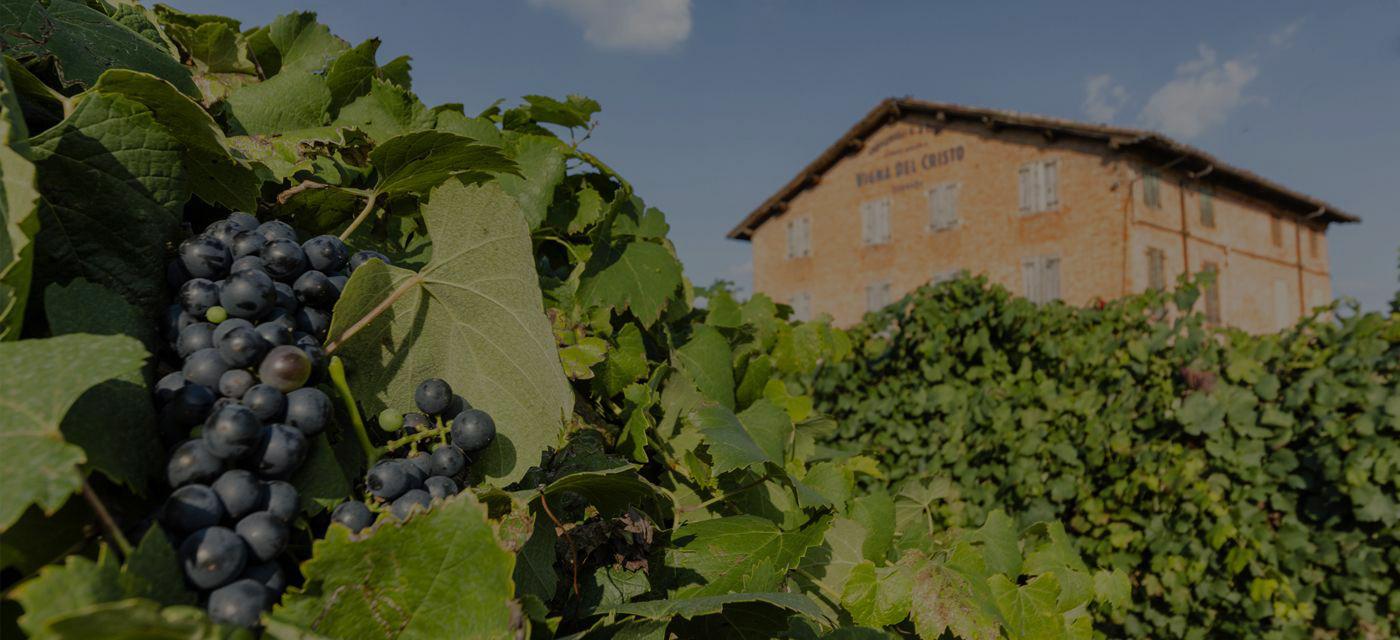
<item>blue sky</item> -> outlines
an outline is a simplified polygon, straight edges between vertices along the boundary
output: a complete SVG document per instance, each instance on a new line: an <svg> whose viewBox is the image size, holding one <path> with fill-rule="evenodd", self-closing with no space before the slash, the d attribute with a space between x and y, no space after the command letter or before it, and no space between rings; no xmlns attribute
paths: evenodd
<svg viewBox="0 0 1400 640"><path fill-rule="evenodd" d="M629 178L648 202L666 212L689 277L699 285L721 277L749 285L749 246L723 238L726 231L884 97L900 95L1156 129L1363 217L1362 225L1334 226L1329 233L1335 294L1358 297L1368 308L1381 308L1397 288L1397 252L1400 236L1400 2L1385 0L1333 3L1295 1L1138 3L1094 2L1021 4L786 0L614 0L368 1L166 0L181 10L229 15L255 26L292 9L316 10L334 32L354 42L373 36L382 37L381 60L404 54L414 57L414 88L427 103L463 102L470 113L501 97L582 93L602 102L598 130L587 146Z"/></svg>

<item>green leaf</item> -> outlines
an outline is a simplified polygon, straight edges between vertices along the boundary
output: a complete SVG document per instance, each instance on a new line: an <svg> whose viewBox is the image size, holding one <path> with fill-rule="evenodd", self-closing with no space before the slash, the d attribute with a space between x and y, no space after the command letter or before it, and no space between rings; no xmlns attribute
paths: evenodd
<svg viewBox="0 0 1400 640"><path fill-rule="evenodd" d="M349 47L348 43L331 33L327 26L317 22L315 12L296 12L278 17L266 26L248 32L247 38L260 66L266 74L270 76L294 70L321 71Z"/></svg>
<svg viewBox="0 0 1400 640"><path fill-rule="evenodd" d="M973 534L972 538L983 543L983 550L987 571L991 573L1001 573L1014 578L1022 573L1022 560L1015 521L1008 516L1000 508L989 513L982 527Z"/></svg>
<svg viewBox="0 0 1400 640"><path fill-rule="evenodd" d="M120 571L114 557L109 552L101 554L96 562L83 556L68 556L63 563L45 566L37 576L19 585L10 595L24 606L25 613L20 619L20 626L31 636L38 635L51 619L90 605L119 600L126 596L120 584Z"/></svg>
<svg viewBox="0 0 1400 640"><path fill-rule="evenodd" d="M638 466L625 465L602 470L574 472L557 479L545 487L544 493L547 498L553 499L563 493L574 493L598 510L601 517L617 517L634 507L649 515L657 523L668 519L673 507L660 490L637 473Z"/></svg>
<svg viewBox="0 0 1400 640"><path fill-rule="evenodd" d="M617 333L615 347L608 350L600 371L594 383L594 388L601 388L604 395L610 397L619 393L630 384L646 375L648 371L648 365L645 347L640 329L634 324L628 323Z"/></svg>
<svg viewBox="0 0 1400 640"><path fill-rule="evenodd" d="M44 4L27 0L3 0L0 4L0 23L5 25L6 54L21 60L29 58L52 59L65 87L91 87L105 70L119 67L153 74L169 82L187 95L198 98L201 94L191 79L190 72L163 47L154 43L83 3L69 0L51 0Z"/></svg>
<svg viewBox="0 0 1400 640"><path fill-rule="evenodd" d="M165 605L194 604L196 595L184 589L184 575L177 552L159 526L150 526L128 558L118 578L124 595L146 598Z"/></svg>
<svg viewBox="0 0 1400 640"><path fill-rule="evenodd" d="M1193 435L1208 434L1216 432L1223 426L1226 413L1226 408L1224 404L1218 401L1211 395L1205 393L1197 392L1188 396L1182 401L1178 416L1186 432Z"/></svg>
<svg viewBox="0 0 1400 640"><path fill-rule="evenodd" d="M311 558L301 566L307 584L288 593L271 617L331 637L382 638L497 638L510 636L513 556L500 547L481 506L469 493L441 503L404 523L382 520L369 534L355 537L345 527L330 527L325 538L314 543Z"/></svg>
<svg viewBox="0 0 1400 640"><path fill-rule="evenodd" d="M499 179L502 187L518 201L532 230L539 227L545 218L557 187L564 177L564 158L560 141L550 137L531 135L521 135L507 139L506 152L519 168L519 175L502 175Z"/></svg>
<svg viewBox="0 0 1400 640"><path fill-rule="evenodd" d="M352 478L347 476L347 470L327 436L323 434L311 439L310 451L306 459L289 480L297 489L303 512L316 513L324 509L331 509L351 496L354 487ZM349 433L344 433L345 447L353 453L359 453L358 446L348 443L352 438ZM356 465L349 473L357 475L361 467Z"/></svg>
<svg viewBox="0 0 1400 640"><path fill-rule="evenodd" d="M85 640L98 637L108 640L209 640L237 637L239 632L232 627L217 627L200 608L181 606L162 609L157 603L143 599L129 599L99 604L72 611L49 621L44 637L56 640Z"/></svg>
<svg viewBox="0 0 1400 640"><path fill-rule="evenodd" d="M571 379L591 379L594 375L592 367L603 362L607 348L607 343L601 338L590 336L581 339L575 344L560 349L559 354L566 375Z"/></svg>
<svg viewBox="0 0 1400 640"><path fill-rule="evenodd" d="M522 98L529 104L531 117L539 122L549 123L571 128L587 126L593 115L602 108L597 102L584 96L570 94L564 102L546 96L536 95L527 95Z"/></svg>
<svg viewBox="0 0 1400 640"><path fill-rule="evenodd" d="M326 81L332 97L331 109L336 110L353 100L369 92L377 69L375 55L380 45L379 39L372 38L339 55L330 66L326 74Z"/></svg>
<svg viewBox="0 0 1400 640"><path fill-rule="evenodd" d="M731 363L732 357L729 343L717 329L703 325L696 325L689 340L675 351L673 359L676 365L687 373L706 397L730 409L735 407L733 370Z"/></svg>
<svg viewBox="0 0 1400 640"><path fill-rule="evenodd" d="M688 619L720 613L726 605L750 602L761 602L792 611L819 620L828 620L824 613L807 597L801 594L781 592L756 593L752 592L735 592L708 596L687 597L627 603L606 609L602 611L619 615L630 615L653 620L661 620L679 617Z"/></svg>
<svg viewBox="0 0 1400 640"><path fill-rule="evenodd" d="M678 261L666 247L646 241L613 242L595 251L586 263L579 285L578 298L583 305L603 308L630 309L644 327L649 327L657 320L681 283L681 267Z"/></svg>
<svg viewBox="0 0 1400 640"><path fill-rule="evenodd" d="M860 625L879 627L895 624L905 619L909 615L913 582L912 574L905 567L897 566L878 568L870 561L863 560L853 568L842 592L841 603L851 614L853 619Z"/></svg>
<svg viewBox="0 0 1400 640"><path fill-rule="evenodd" d="M392 196L409 193L425 194L455 175L479 181L484 180L488 174L514 172L516 166L496 148L475 144L471 139L449 133L434 131L418 131L385 140L370 153L370 162L379 173L379 180L375 188L376 193Z"/></svg>
<svg viewBox="0 0 1400 640"><path fill-rule="evenodd" d="M877 563L883 561L892 545L894 533L895 511L894 502L886 492L877 489L856 497L851 501L850 518L861 524L866 533L862 547L863 557Z"/></svg>
<svg viewBox="0 0 1400 640"><path fill-rule="evenodd" d="M37 211L39 196L35 180L36 170L29 158L28 134L16 97L14 85L6 64L0 70L0 341L17 339L21 330L33 267L34 238L38 231L39 218Z"/></svg>
<svg viewBox="0 0 1400 640"><path fill-rule="evenodd" d="M52 515L81 484L83 478L76 467L86 460L81 449L64 441L60 432L60 423L70 407L84 392L100 383L139 369L147 358L147 351L134 338L77 334L46 339L0 343L0 429L0 445L10 462L9 470L0 477L0 531L8 529L30 504L37 504Z"/></svg>
<svg viewBox="0 0 1400 640"><path fill-rule="evenodd" d="M697 409L690 416L704 436L713 465L716 474L752 467L770 462L782 466L782 458L775 458L759 444L758 440L743 423L741 418L728 409L718 406L710 406ZM764 417L771 417L765 410Z"/></svg>
<svg viewBox="0 0 1400 640"><path fill-rule="evenodd" d="M332 123L337 126L355 126L370 136L373 140L382 142L396 136L431 127L434 117L410 91L377 78L372 80L369 93L358 98L341 109Z"/></svg>
<svg viewBox="0 0 1400 640"><path fill-rule="evenodd" d="M978 603L967 577L933 560L923 558L916 552L911 552L900 562L909 566L914 573L914 580L911 592L911 615L917 632L921 638L939 638L946 630L962 640L994 640L1000 637L1000 625L993 606L990 612Z"/></svg>
<svg viewBox="0 0 1400 640"><path fill-rule="evenodd" d="M179 211L189 196L182 156L183 145L156 122L150 109L126 98L99 94L84 99L69 118L31 140L41 196L40 229L36 239L36 286L81 277L121 293L130 303L152 315L165 297L164 246L174 240L179 228Z"/></svg>
<svg viewBox="0 0 1400 640"><path fill-rule="evenodd" d="M306 172L314 172L318 160L333 156L352 157L362 163L369 153L372 143L363 132L349 127L339 128L326 126L267 134L243 135L228 137L228 144L251 162L260 164L271 172L272 179L279 182ZM343 191L326 189L322 191L336 191L346 194L350 201L360 201L360 196ZM315 194L317 190L308 190L298 194ZM361 207L345 207L351 212ZM287 202L279 201L279 206L285 206Z"/></svg>
<svg viewBox="0 0 1400 640"><path fill-rule="evenodd" d="M346 362L353 392L371 415L391 405L406 411L414 389L426 377L443 377L463 398L492 415L499 435L483 457L472 464L473 471L509 482L519 478L547 447L557 446L564 416L571 415L574 399L558 357L550 324L544 313L526 225L515 202L494 185L468 187L451 181L434 190L422 214L437 250L420 273L372 261L354 272L333 314L330 345ZM397 292L397 299L347 341L344 332Z"/></svg>
<svg viewBox="0 0 1400 640"><path fill-rule="evenodd" d="M516 554L516 562L513 572L513 580L518 594L532 594L546 601L553 598L558 582L558 576L554 568L556 557L556 535L554 525L541 510L533 514L533 529L530 537Z"/></svg>
<svg viewBox="0 0 1400 640"><path fill-rule="evenodd" d="M993 575L987 580L998 607L1005 619L1005 629L1010 640L1052 640L1065 637L1064 621L1056 606L1059 593L1058 581L1052 572L1034 578L1024 585L1018 586L1015 582L1003 575Z"/></svg>
<svg viewBox="0 0 1400 640"><path fill-rule="evenodd" d="M225 100L230 129L237 134L276 134L280 132L320 127L328 123L332 96L324 77L306 70L293 70L273 76L262 82L245 85L231 91Z"/></svg>
<svg viewBox="0 0 1400 640"><path fill-rule="evenodd" d="M1127 574L1122 569L1115 569L1111 571L1101 569L1095 573L1093 578L1095 597L1098 601L1108 604L1116 609L1123 611L1132 605L1132 588Z"/></svg>
<svg viewBox="0 0 1400 640"><path fill-rule="evenodd" d="M151 75L123 69L112 69L103 74L88 95L104 94L122 97L141 104L151 111L160 124L184 146L182 160L192 192L208 202L229 208L250 211L256 210L259 183L251 168L230 155L228 142L218 124L202 107L164 80Z"/></svg>
<svg viewBox="0 0 1400 640"><path fill-rule="evenodd" d="M803 563L808 574L812 575L831 593L840 594L855 566L863 561L862 547L867 537L866 529L859 523L848 518L834 517L830 528L825 535L822 545L804 558Z"/></svg>
<svg viewBox="0 0 1400 640"><path fill-rule="evenodd" d="M60 426L65 441L83 448L88 466L144 495L149 480L159 476L164 464L164 450L157 436L156 415L146 377L139 368L92 387L82 394L63 418ZM44 291L44 305L53 335L82 333L102 335L128 335L139 339L150 350L154 350L156 339L150 321L115 292L78 278L67 285L50 284Z"/></svg>
<svg viewBox="0 0 1400 640"><path fill-rule="evenodd" d="M821 519L795 531L781 531L771 520L749 515L742 515L701 521L680 526L672 532L673 549L668 550L667 565L679 569L678 577L685 581L675 589L675 597L694 597L718 595L733 592L760 592L773 590L782 582L787 571L795 567L809 549L820 543L830 524L830 519Z"/></svg>

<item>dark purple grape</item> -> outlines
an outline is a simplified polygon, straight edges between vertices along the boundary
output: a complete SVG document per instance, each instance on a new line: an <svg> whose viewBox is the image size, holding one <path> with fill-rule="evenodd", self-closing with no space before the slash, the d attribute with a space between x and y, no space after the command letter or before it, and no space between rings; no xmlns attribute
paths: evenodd
<svg viewBox="0 0 1400 640"><path fill-rule="evenodd" d="M411 433L431 428L433 427L433 423L432 419L422 413L414 412L410 412L403 415L403 428L407 430Z"/></svg>
<svg viewBox="0 0 1400 640"><path fill-rule="evenodd" d="M248 550L242 538L232 530L219 526L210 526L194 532L180 545L180 555L185 576L194 587L205 590L214 589L230 582L241 573L248 559Z"/></svg>
<svg viewBox="0 0 1400 640"><path fill-rule="evenodd" d="M187 272L193 277L213 280L221 278L227 274L232 261L232 256L228 248L217 239L206 236L195 236L183 241L179 247L179 257Z"/></svg>
<svg viewBox="0 0 1400 640"><path fill-rule="evenodd" d="M393 501L390 506L390 512L397 520L406 520L414 512L420 510L425 511L431 507L432 495L423 489L411 489Z"/></svg>
<svg viewBox="0 0 1400 640"><path fill-rule="evenodd" d="M348 282L348 276L338 274L328 276L329 281L335 289L336 293L335 293L337 300L343 294L345 287Z"/></svg>
<svg viewBox="0 0 1400 640"><path fill-rule="evenodd" d="M231 318L215 325L212 336L213 346L217 346L220 341L230 332L239 328L252 328L254 325L248 320L240 318Z"/></svg>
<svg viewBox="0 0 1400 640"><path fill-rule="evenodd" d="M256 230L264 237L267 242L271 242L276 240L297 241L297 236L295 230L288 224L279 220L272 220L261 223Z"/></svg>
<svg viewBox="0 0 1400 640"><path fill-rule="evenodd" d="M185 442L175 449L167 464L167 480L172 489L195 483L203 485L214 481L223 472L223 461L209 451L202 439L193 439Z"/></svg>
<svg viewBox="0 0 1400 640"><path fill-rule="evenodd" d="M386 265L391 264L390 260L383 254L375 251L367 250L361 250L351 256L348 263L348 270L352 273L370 259L378 259Z"/></svg>
<svg viewBox="0 0 1400 640"><path fill-rule="evenodd" d="M275 283L276 298L276 307L285 310L289 316L299 308L300 304L296 297L295 292L291 284L279 281ZM288 327L294 329L294 323Z"/></svg>
<svg viewBox="0 0 1400 640"><path fill-rule="evenodd" d="M469 409L462 412L453 420L450 431L452 443L462 450L467 453L476 453L486 448L494 440L496 433L496 428L493 420L490 415L483 411L475 409Z"/></svg>
<svg viewBox="0 0 1400 640"><path fill-rule="evenodd" d="M153 393L158 406L162 406L170 402L179 391L185 386L186 382L181 371L174 371L162 377L153 388Z"/></svg>
<svg viewBox="0 0 1400 640"><path fill-rule="evenodd" d="M182 372L187 381L213 388L217 388L220 378L229 368L228 363L221 357L218 349L206 348L197 351L189 355L184 362Z"/></svg>
<svg viewBox="0 0 1400 640"><path fill-rule="evenodd" d="M258 369L258 377L264 384L268 384L285 393L301 387L305 384L312 372L312 363L305 351L294 346L285 345L272 348L263 359Z"/></svg>
<svg viewBox="0 0 1400 640"><path fill-rule="evenodd" d="M375 514L364 504L357 501L348 501L336 506L331 515L331 523L337 523L347 528L353 533L357 533L373 524Z"/></svg>
<svg viewBox="0 0 1400 640"><path fill-rule="evenodd" d="M287 585L285 575L280 565L275 560L246 567L241 578L254 580L262 585L272 593L274 598L285 590Z"/></svg>
<svg viewBox="0 0 1400 640"><path fill-rule="evenodd" d="M211 280L204 278L193 278L183 283L178 292L177 298L183 310L195 317L203 317L209 308L219 304L219 288Z"/></svg>
<svg viewBox="0 0 1400 640"><path fill-rule="evenodd" d="M429 477L425 482L425 489L433 499L447 499L457 494L459 489L455 481L449 477L438 475L434 475Z"/></svg>
<svg viewBox="0 0 1400 640"><path fill-rule="evenodd" d="M216 493L208 486L201 484L188 484L178 488L168 497L161 510L160 521L167 530L174 534L179 535L216 525L222 520L225 514L222 504Z"/></svg>
<svg viewBox="0 0 1400 640"><path fill-rule="evenodd" d="M177 425L184 427L189 427L203 422L209 414L217 398L213 389L204 385L187 383L177 391L165 408L165 415Z"/></svg>
<svg viewBox="0 0 1400 640"><path fill-rule="evenodd" d="M236 235L243 231L238 225L230 223L227 219L214 221L204 229L202 235L214 238L219 241L227 247L231 247L233 241Z"/></svg>
<svg viewBox="0 0 1400 640"><path fill-rule="evenodd" d="M327 395L318 389L310 387L303 387L287 394L286 423L297 428L309 438L320 434L329 422L333 411L332 403Z"/></svg>
<svg viewBox="0 0 1400 640"><path fill-rule="evenodd" d="M219 304L224 307L231 317L251 319L260 318L273 308L276 302L276 290L271 277L263 271L245 270L229 276L219 293Z"/></svg>
<svg viewBox="0 0 1400 640"><path fill-rule="evenodd" d="M395 459L392 461L403 467L409 478L409 489L422 488L423 483L430 474L424 472L415 464L404 459Z"/></svg>
<svg viewBox="0 0 1400 640"><path fill-rule="evenodd" d="M452 389L446 381L439 378L431 378L421 383L416 389L414 395L415 405L425 414L432 416L441 415L449 408L454 394Z"/></svg>
<svg viewBox="0 0 1400 640"><path fill-rule="evenodd" d="M204 426L203 437L210 451L215 455L226 460L243 458L255 452L261 442L263 428L261 422L253 412L245 406L237 404L230 404L211 414Z"/></svg>
<svg viewBox="0 0 1400 640"><path fill-rule="evenodd" d="M256 217L249 213L236 211L227 216L227 220L241 230L250 231L258 230L260 224Z"/></svg>
<svg viewBox="0 0 1400 640"><path fill-rule="evenodd" d="M236 274L245 271L254 271L265 272L265 263L259 256L253 255L245 255L234 260L230 268L230 274Z"/></svg>
<svg viewBox="0 0 1400 640"><path fill-rule="evenodd" d="M330 313L306 306L299 309L294 315L298 330L302 331L319 339L323 339L328 333L331 318Z"/></svg>
<svg viewBox="0 0 1400 640"><path fill-rule="evenodd" d="M267 511L259 511L245 516L237 523L235 530L244 541L250 552L250 559L257 562L266 562L272 560L285 549L289 538L289 533L286 523Z"/></svg>
<svg viewBox="0 0 1400 640"><path fill-rule="evenodd" d="M366 488L374 496L386 501L391 501L402 495L409 490L411 483L409 473L398 460L385 460L378 463L369 470L366 477Z"/></svg>
<svg viewBox="0 0 1400 640"><path fill-rule="evenodd" d="M299 494L294 486L288 482L280 480L273 480L265 483L264 488L265 501L261 509L269 512L285 522L289 523L295 519L300 510Z"/></svg>
<svg viewBox="0 0 1400 640"><path fill-rule="evenodd" d="M286 396L273 386L266 384L256 384L245 393L241 400L260 420L266 423L280 421L285 415L287 403Z"/></svg>
<svg viewBox="0 0 1400 640"><path fill-rule="evenodd" d="M428 452L418 451L408 456L404 460L415 467L425 477L432 474L433 463L432 457Z"/></svg>
<svg viewBox="0 0 1400 640"><path fill-rule="evenodd" d="M257 469L259 474L265 478L285 478L291 475L304 461L309 450L309 442L302 432L293 427L283 424L272 424L263 430L257 454Z"/></svg>
<svg viewBox="0 0 1400 640"><path fill-rule="evenodd" d="M255 231L243 231L236 234L228 244L231 252L235 259L235 263L244 258L258 258L258 254L267 241ZM231 272L237 271L231 267ZM259 257L259 263L263 262Z"/></svg>
<svg viewBox="0 0 1400 640"><path fill-rule="evenodd" d="M191 354L202 349L213 347L213 335L214 325L207 322L199 322L190 325L181 330L176 341L176 352L182 358L186 358Z"/></svg>
<svg viewBox="0 0 1400 640"><path fill-rule="evenodd" d="M307 258L301 247L293 241L287 240L273 240L264 245L261 255L266 264L267 273L279 281L292 281L307 269Z"/></svg>
<svg viewBox="0 0 1400 640"><path fill-rule="evenodd" d="M320 309L329 309L333 307L340 293L323 272L314 270L308 270L300 275L293 284L293 290L300 302L306 305Z"/></svg>
<svg viewBox="0 0 1400 640"><path fill-rule="evenodd" d="M210 593L206 609L209 619L218 624L242 627L251 629L260 626L262 612L269 607L273 597L263 582L249 578L237 580L214 590Z"/></svg>
<svg viewBox="0 0 1400 640"><path fill-rule="evenodd" d="M218 388L220 394L224 397L237 399L241 398L249 389L258 383L251 373L243 369L233 369L226 372L221 376Z"/></svg>
<svg viewBox="0 0 1400 640"><path fill-rule="evenodd" d="M185 311L182 306L177 303L168 306L162 318L161 326L163 334L170 341L176 340L182 330L191 325L202 321L204 319L192 315Z"/></svg>
<svg viewBox="0 0 1400 640"><path fill-rule="evenodd" d="M466 462L464 454L455 445L441 445L434 449L431 456L432 460L431 474L441 476L456 476L464 470Z"/></svg>
<svg viewBox="0 0 1400 640"><path fill-rule="evenodd" d="M232 469L223 473L211 486L222 502L228 517L237 519L257 510L265 499L263 483L251 472L243 469Z"/></svg>
<svg viewBox="0 0 1400 640"><path fill-rule="evenodd" d="M349 256L348 248L338 237L330 235L320 235L307 240L302 246L304 252L312 269L327 273L341 270L346 266Z"/></svg>
<svg viewBox="0 0 1400 640"><path fill-rule="evenodd" d="M272 346L279 346L292 344L293 340L293 335L292 328L281 322L274 320L266 320L255 327L258 334ZM274 313L286 314L283 310L275 308Z"/></svg>
<svg viewBox="0 0 1400 640"><path fill-rule="evenodd" d="M239 327L225 334L218 344L218 352L225 362L231 367L240 369L253 366L259 363L272 347L253 327Z"/></svg>

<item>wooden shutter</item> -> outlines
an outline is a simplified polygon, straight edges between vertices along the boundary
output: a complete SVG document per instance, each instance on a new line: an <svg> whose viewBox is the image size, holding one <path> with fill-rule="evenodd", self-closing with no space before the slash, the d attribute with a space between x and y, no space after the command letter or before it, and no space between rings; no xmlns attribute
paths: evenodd
<svg viewBox="0 0 1400 640"><path fill-rule="evenodd" d="M878 240L882 243L888 243L891 239L891 198L884 198L878 202L878 215L879 231Z"/></svg>
<svg viewBox="0 0 1400 640"><path fill-rule="evenodd" d="M1028 212L1032 210L1033 200L1032 170L1030 165L1024 165L1020 168L1019 175L1019 208L1021 212Z"/></svg>
<svg viewBox="0 0 1400 640"><path fill-rule="evenodd" d="M874 219L873 210L870 202L865 202L860 205L862 224L862 242L867 245L873 244L875 235L874 228Z"/></svg>
<svg viewBox="0 0 1400 640"><path fill-rule="evenodd" d="M1060 299L1060 258L1056 256L1044 258L1041 270L1042 283L1041 288L1042 301L1047 302Z"/></svg>
<svg viewBox="0 0 1400 640"><path fill-rule="evenodd" d="M1040 262L1038 258L1023 259L1022 266L1024 294L1025 298L1034 303L1038 303L1041 301L1040 280Z"/></svg>
<svg viewBox="0 0 1400 640"><path fill-rule="evenodd" d="M1045 162L1043 166L1042 185L1043 203L1041 208L1046 210L1056 208L1058 204L1057 181L1058 183L1058 162L1055 158Z"/></svg>
<svg viewBox="0 0 1400 640"><path fill-rule="evenodd" d="M1213 197L1210 192L1202 191L1199 196L1200 222L1202 226L1209 228L1215 228L1215 222Z"/></svg>

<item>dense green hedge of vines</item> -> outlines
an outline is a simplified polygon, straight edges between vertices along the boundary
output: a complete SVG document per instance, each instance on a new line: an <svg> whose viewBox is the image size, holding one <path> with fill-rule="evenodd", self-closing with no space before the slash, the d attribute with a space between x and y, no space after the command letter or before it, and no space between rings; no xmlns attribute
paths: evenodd
<svg viewBox="0 0 1400 640"><path fill-rule="evenodd" d="M859 355L826 368L814 383L818 410L835 416L841 428L831 441L876 457L894 480L931 476L942 493L941 515L950 526L977 521L990 509L1001 508L1027 519L1063 520L1090 562L1130 572L1136 606L1097 625L1109 637L1200 638L1381 638L1400 634L1400 317L1339 306L1276 334L1258 336L1209 328L1188 310L1198 294L1189 283L1173 294L1153 292L1095 308L1033 305L982 279L964 279L920 290L866 320L850 334Z"/></svg>

